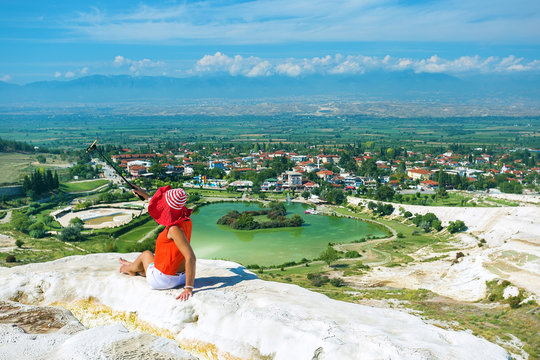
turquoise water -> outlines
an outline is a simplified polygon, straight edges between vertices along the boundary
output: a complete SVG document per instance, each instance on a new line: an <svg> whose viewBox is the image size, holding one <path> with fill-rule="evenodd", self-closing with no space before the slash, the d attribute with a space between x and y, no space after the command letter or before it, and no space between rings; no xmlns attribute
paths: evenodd
<svg viewBox="0 0 540 360"><path fill-rule="evenodd" d="M193 227L191 243L197 257L207 259L223 259L230 260L244 264L275 265L290 261L298 261L304 258L312 259L318 257L330 242L348 243L368 235L381 236L385 234L382 230L371 224L356 220L331 216L303 214L307 205L296 203L287 206L287 216L298 213L305 221L304 226L297 228L282 228L247 231L233 230L227 226L217 225L216 221L230 210L242 211L259 209L261 205L254 203L242 202L213 204L201 207L192 215Z"/></svg>

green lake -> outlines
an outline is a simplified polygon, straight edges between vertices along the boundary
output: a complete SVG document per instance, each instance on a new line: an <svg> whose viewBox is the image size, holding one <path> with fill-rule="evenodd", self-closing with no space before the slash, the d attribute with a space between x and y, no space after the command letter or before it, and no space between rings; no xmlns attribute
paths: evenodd
<svg viewBox="0 0 540 360"><path fill-rule="evenodd" d="M381 236L386 235L383 230L372 224L353 219L331 216L304 214L307 205L299 203L293 203L287 206L287 218L293 214L299 214L305 221L302 227L255 230L248 231L242 230L234 230L226 226L216 224L217 220L230 210L236 210L240 212L247 210L256 210L260 208L260 204L245 202L229 202L207 205L202 207L192 214L193 227L191 244L198 258L211 259L226 259L244 264L275 265L290 261L298 261L303 258L312 259L318 257L327 246L329 242L347 243L365 237L366 235Z"/></svg>

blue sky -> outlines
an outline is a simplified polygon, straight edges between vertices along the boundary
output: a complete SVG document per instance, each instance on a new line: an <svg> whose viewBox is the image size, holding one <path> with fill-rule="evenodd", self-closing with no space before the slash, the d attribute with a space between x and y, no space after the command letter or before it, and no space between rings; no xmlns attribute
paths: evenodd
<svg viewBox="0 0 540 360"><path fill-rule="evenodd" d="M201 76L218 73L240 76L300 76L312 74L355 74L373 71L391 71L440 72L456 74L540 72L540 0L388 0L324 1L320 0L190 1L58 1L54 2L3 0L0 4L0 80L21 84L41 80L67 80L94 74L162 75L171 76Z"/></svg>

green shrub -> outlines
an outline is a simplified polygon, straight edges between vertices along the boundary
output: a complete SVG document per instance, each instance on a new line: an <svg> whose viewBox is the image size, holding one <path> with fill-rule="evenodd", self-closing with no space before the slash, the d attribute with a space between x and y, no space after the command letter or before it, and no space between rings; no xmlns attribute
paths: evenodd
<svg viewBox="0 0 540 360"><path fill-rule="evenodd" d="M62 241L67 242L71 242L83 240L83 237L81 233L82 229L82 225L76 224L78 225L69 225L69 226L62 229L58 235L58 238Z"/></svg>
<svg viewBox="0 0 540 360"><path fill-rule="evenodd" d="M21 239L17 239L15 242L15 245L19 248L21 248L24 244L24 243Z"/></svg>
<svg viewBox="0 0 540 360"><path fill-rule="evenodd" d="M328 277L321 274L317 274L311 273L307 275L308 280L310 280L311 284L314 286L319 287L323 285L328 283L330 280Z"/></svg>
<svg viewBox="0 0 540 360"><path fill-rule="evenodd" d="M347 251L344 255L345 258L357 258L362 256L358 251L354 250L350 251Z"/></svg>
<svg viewBox="0 0 540 360"><path fill-rule="evenodd" d="M70 226L71 225L79 225L83 226L84 225L84 221L78 217L75 217L73 218L69 221Z"/></svg>
<svg viewBox="0 0 540 360"><path fill-rule="evenodd" d="M19 211L13 211L12 213L11 222L12 226L17 230L23 232L27 232L32 223L28 215L25 214Z"/></svg>
<svg viewBox="0 0 540 360"><path fill-rule="evenodd" d="M448 229L449 232L453 234L453 233L460 232L467 230L467 227L464 222L460 220L456 220L455 222L449 222Z"/></svg>
<svg viewBox="0 0 540 360"><path fill-rule="evenodd" d="M33 238L38 239L43 237L47 234L46 233L43 229L40 229L30 230L29 235Z"/></svg>
<svg viewBox="0 0 540 360"><path fill-rule="evenodd" d="M16 259L14 255L10 254L6 257L6 262L8 263L12 263L16 262Z"/></svg>
<svg viewBox="0 0 540 360"><path fill-rule="evenodd" d="M330 279L330 284L336 287L341 287L345 285L343 279L339 278L334 278Z"/></svg>

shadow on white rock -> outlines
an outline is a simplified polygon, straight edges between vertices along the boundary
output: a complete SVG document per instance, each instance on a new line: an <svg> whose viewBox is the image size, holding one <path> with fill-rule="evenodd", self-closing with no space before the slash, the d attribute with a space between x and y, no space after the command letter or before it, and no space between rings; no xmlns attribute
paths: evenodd
<svg viewBox="0 0 540 360"><path fill-rule="evenodd" d="M445 330L425 323L418 317L395 310L377 308L337 301L294 285L263 281L238 264L224 261L197 260L196 293L186 303L174 300L179 290L154 291L149 288L143 278L118 274L117 254L95 254L64 258L48 263L32 264L11 268L0 268L0 278L4 279L0 288L0 298L35 304L59 303L68 308L81 301L88 305L82 312L87 318L83 323L94 322L92 327L115 323L120 317L142 325L138 329L175 338L182 348L203 358L282 359L443 359L509 359L508 353L499 346L465 332ZM129 254L127 258L134 259L137 254Z"/></svg>

